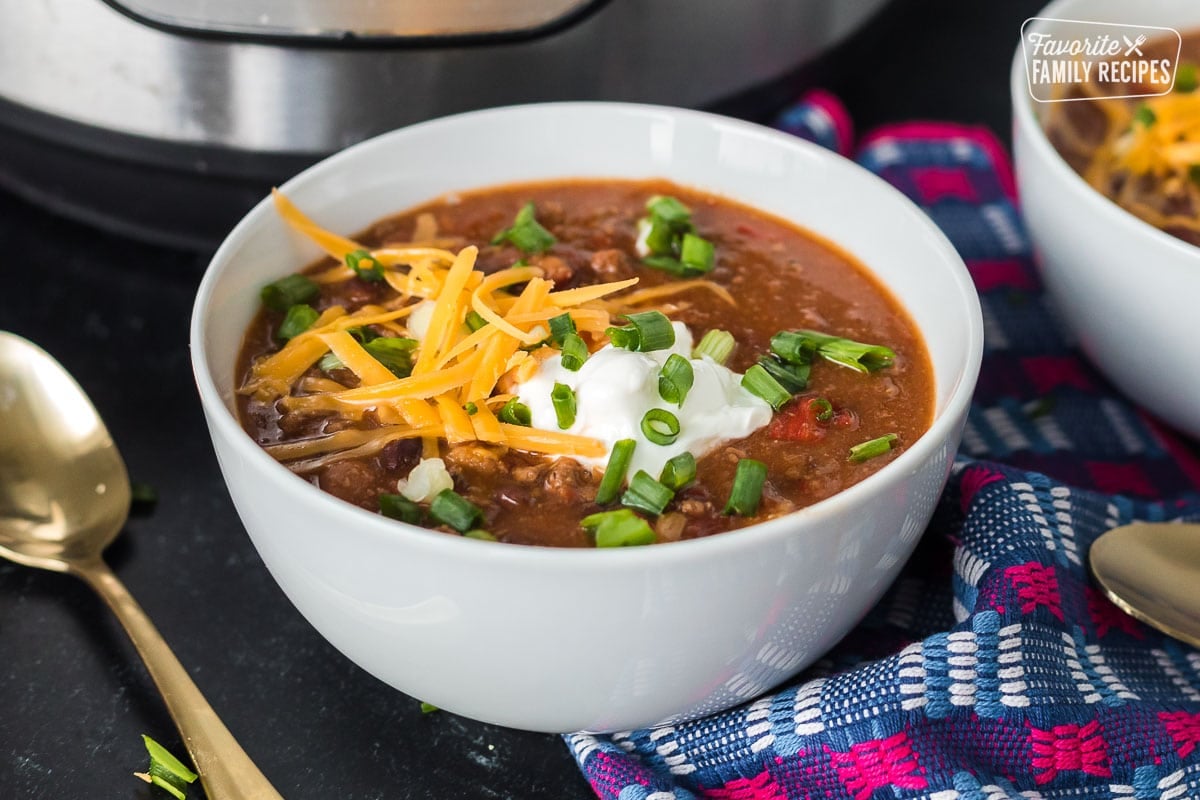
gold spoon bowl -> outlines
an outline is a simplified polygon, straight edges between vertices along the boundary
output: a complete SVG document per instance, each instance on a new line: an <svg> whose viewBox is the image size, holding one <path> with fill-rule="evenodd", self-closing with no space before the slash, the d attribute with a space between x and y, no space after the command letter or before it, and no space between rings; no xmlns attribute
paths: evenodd
<svg viewBox="0 0 1200 800"><path fill-rule="evenodd" d="M1100 536L1091 547L1089 558L1093 573L1104 592L1114 604L1132 616L1194 647L1200 647L1200 524L1134 522L1111 530Z"/></svg>
<svg viewBox="0 0 1200 800"><path fill-rule="evenodd" d="M122 458L101 418L80 386L49 354L21 337L0 331L0 476L0 556L26 566L73 574L88 583L114 611L142 658L182 736L208 797L214 800L282 800L280 796L228 731L144 612L102 559L102 552L120 532L127 518L131 499L130 484Z"/></svg>

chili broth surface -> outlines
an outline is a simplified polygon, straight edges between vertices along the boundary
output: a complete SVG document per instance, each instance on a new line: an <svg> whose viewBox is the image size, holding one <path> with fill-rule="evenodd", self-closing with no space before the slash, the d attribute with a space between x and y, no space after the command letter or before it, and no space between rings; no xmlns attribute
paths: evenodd
<svg viewBox="0 0 1200 800"><path fill-rule="evenodd" d="M672 320L687 323L696 341L713 328L729 331L738 343L726 366L741 374L769 349L772 335L784 330L811 329L862 342L884 345L896 352L892 366L866 374L818 358L813 364L808 388L777 412L771 423L743 439L727 442L698 460L696 481L679 491L661 516L649 518L659 542L706 536L760 522L818 502L878 471L918 438L931 424L934 404L933 372L921 337L905 311L859 263L833 245L782 220L734 202L663 181L573 180L504 186L448 196L377 222L355 239L370 248L412 241L420 223L434 217L438 245L455 252L470 244L480 247L475 269L488 273L509 268L519 260L541 268L557 290L636 277L640 282L627 293L680 280L665 272L645 266L635 250L637 223L652 196L669 194L689 206L696 232L715 245L715 266L704 278L727 289L737 301L735 308L710 291L690 288L638 309L659 308ZM501 541L530 545L592 547L594 538L578 522L603 508L593 502L602 470L587 468L569 457L553 458L477 441L446 446L440 448L457 492L484 511L480 526ZM394 441L374 456L337 461L302 477L348 502L378 512L380 494L391 494L422 457L420 439ZM352 423L335 415L286 413L279 402L241 395L237 409L244 429L261 445L302 440L352 426L371 426L371 417ZM339 304L349 311L396 297L387 284L356 279L324 284L312 304L319 312ZM739 459L756 458L768 467L758 512L748 517L723 513ZM539 221L558 241L544 253L529 256L509 244L490 244L497 232L511 225L517 210L532 201ZM275 336L284 314L263 308L248 329L238 364L240 382L248 381L254 361L280 348ZM890 451L860 463L847 458L851 447L887 434L898 435ZM828 399L836 414L814 429L804 417L803 403L814 396ZM315 366L308 373L355 386L354 375L342 369L329 376ZM336 264L326 258L304 270L314 275Z"/></svg>

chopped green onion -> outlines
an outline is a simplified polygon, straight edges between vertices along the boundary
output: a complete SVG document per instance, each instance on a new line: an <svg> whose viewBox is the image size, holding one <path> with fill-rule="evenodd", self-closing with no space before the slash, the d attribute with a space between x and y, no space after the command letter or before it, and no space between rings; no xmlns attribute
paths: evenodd
<svg viewBox="0 0 1200 800"><path fill-rule="evenodd" d="M680 424L678 418L668 410L656 408L652 408L646 412L641 421L640 427L643 434L651 443L663 446L670 445L678 438L680 431Z"/></svg>
<svg viewBox="0 0 1200 800"><path fill-rule="evenodd" d="M627 470L636 446L636 441L632 439L622 439L614 443L608 462L597 491L595 502L601 506L615 500L623 484Z"/></svg>
<svg viewBox="0 0 1200 800"><path fill-rule="evenodd" d="M276 333L276 338L283 341L287 341L309 329L319 316L319 311L306 304L298 304L290 307Z"/></svg>
<svg viewBox="0 0 1200 800"><path fill-rule="evenodd" d="M786 363L794 365L806 366L811 364L817 351L818 343L816 339L805 335L801 332L781 331L772 336L770 343L770 349L777 358Z"/></svg>
<svg viewBox="0 0 1200 800"><path fill-rule="evenodd" d="M830 401L822 397L816 397L808 401L809 408L814 411L815 418L819 421L825 422L831 420L834 415L834 410Z"/></svg>
<svg viewBox="0 0 1200 800"><path fill-rule="evenodd" d="M269 309L279 312L286 312L291 306L307 303L319 295L319 285L306 276L301 274L291 274L263 287L260 293L261 302Z"/></svg>
<svg viewBox="0 0 1200 800"><path fill-rule="evenodd" d="M540 253L548 249L556 243L556 238L535 219L535 205L531 202L524 205L517 213L512 226L496 234L491 241L492 245L507 241L526 253Z"/></svg>
<svg viewBox="0 0 1200 800"><path fill-rule="evenodd" d="M131 505L140 506L142 510L147 511L158 502L158 494L154 487L147 483L136 481L131 481L130 485L131 495Z"/></svg>
<svg viewBox="0 0 1200 800"><path fill-rule="evenodd" d="M689 452L685 451L667 461L663 468L659 480L662 484L673 491L677 491L692 482L696 478L697 468L695 457Z"/></svg>
<svg viewBox="0 0 1200 800"><path fill-rule="evenodd" d="M1198 78L1197 67L1194 63L1184 62L1178 65L1174 86L1174 90L1179 92L1188 93L1195 91L1200 83L1200 76Z"/></svg>
<svg viewBox="0 0 1200 800"><path fill-rule="evenodd" d="M564 313L549 319L548 323L550 331L550 338L553 343L561 346L564 337L568 334L573 334L578 332L575 324L569 313Z"/></svg>
<svg viewBox="0 0 1200 800"><path fill-rule="evenodd" d="M681 355L672 353L668 358L661 369L658 379L658 389L660 397L666 402L671 403L677 406L682 406L694 382L694 371L691 363Z"/></svg>
<svg viewBox="0 0 1200 800"><path fill-rule="evenodd" d="M803 391L807 387L811 366L807 365L785 363L773 355L768 354L760 357L756 363L769 373L785 390L793 394Z"/></svg>
<svg viewBox="0 0 1200 800"><path fill-rule="evenodd" d="M418 340L406 337L378 336L368 329L360 327L347 329L362 345L369 354L399 378L409 377L413 366L413 352L419 344ZM330 352L323 356L318 363L319 368L327 372L343 368L344 364L334 353Z"/></svg>
<svg viewBox="0 0 1200 800"><path fill-rule="evenodd" d="M463 407L466 412L470 417L478 413L478 405L474 402L467 402Z"/></svg>
<svg viewBox="0 0 1200 800"><path fill-rule="evenodd" d="M569 428L574 424L576 413L576 396L571 387L561 383L555 383L551 392L551 399L556 415L558 427L564 430Z"/></svg>
<svg viewBox="0 0 1200 800"><path fill-rule="evenodd" d="M452 489L444 489L436 495L430 505L430 515L438 522L446 525L462 533L473 528L482 518L482 510L459 495Z"/></svg>
<svg viewBox="0 0 1200 800"><path fill-rule="evenodd" d="M689 277L698 273L691 269L677 259L672 256L651 256L642 260L644 265L666 272L677 277Z"/></svg>
<svg viewBox="0 0 1200 800"><path fill-rule="evenodd" d="M687 233L682 237L680 253L680 260L684 267L697 272L705 273L712 270L714 263L714 247L712 243L701 237L691 233Z"/></svg>
<svg viewBox="0 0 1200 800"><path fill-rule="evenodd" d="M675 233L670 223L660 217L643 218L638 221L639 235L643 240L647 249L653 254L666 255L672 254Z"/></svg>
<svg viewBox="0 0 1200 800"><path fill-rule="evenodd" d="M630 481L629 487L621 497L621 505L634 508L656 515L661 514L674 496L674 491L656 480L643 470L638 470Z"/></svg>
<svg viewBox="0 0 1200 800"><path fill-rule="evenodd" d="M587 345L577 333L568 333L563 338L561 349L561 363L564 369L575 372L579 370L586 361L589 355Z"/></svg>
<svg viewBox="0 0 1200 800"><path fill-rule="evenodd" d="M741 382L741 386L751 393L770 404L774 410L778 410L793 396L760 364L755 364L749 368L743 376Z"/></svg>
<svg viewBox="0 0 1200 800"><path fill-rule="evenodd" d="M420 704L420 710L422 714L429 714L437 712L440 710L438 707L430 703L422 701Z"/></svg>
<svg viewBox="0 0 1200 800"><path fill-rule="evenodd" d="M417 340L405 337L395 337L378 336L365 339L363 345L364 349L398 378L404 378L410 375L413 367L412 352L418 345ZM345 367L344 363L331 351L319 360L318 367L327 373Z"/></svg>
<svg viewBox="0 0 1200 800"><path fill-rule="evenodd" d="M646 209L653 216L671 225L682 226L690 225L691 213L690 209L676 198L669 196L656 195L648 199L646 203Z"/></svg>
<svg viewBox="0 0 1200 800"><path fill-rule="evenodd" d="M354 326L345 330L362 345L368 342L381 337L368 327L364 326Z"/></svg>
<svg viewBox="0 0 1200 800"><path fill-rule="evenodd" d="M724 513L751 517L757 510L768 469L764 463L753 459L741 459L737 465L729 498L724 508Z"/></svg>
<svg viewBox="0 0 1200 800"><path fill-rule="evenodd" d="M802 330L793 332L781 332L772 337L772 350L786 361L791 361L791 355L803 348L802 340L809 340L815 344L817 356L841 365L865 373L892 366L896 354L890 348L880 345L865 344L848 339L810 330ZM782 353L778 346L784 347Z"/></svg>
<svg viewBox="0 0 1200 800"><path fill-rule="evenodd" d="M477 528L466 531L463 535L466 538L489 541L497 541L497 538L487 530Z"/></svg>
<svg viewBox="0 0 1200 800"><path fill-rule="evenodd" d="M489 324L485 318L477 312L473 310L468 310L465 316L464 322L471 332L475 332Z"/></svg>
<svg viewBox="0 0 1200 800"><path fill-rule="evenodd" d="M368 341L363 344L364 349L373 357L399 378L405 378L411 374L413 366L412 353L419 343L416 339L404 337L378 337Z"/></svg>
<svg viewBox="0 0 1200 800"><path fill-rule="evenodd" d="M347 266L361 279L372 282L382 281L384 277L383 267L371 254L368 250L361 249L346 254L344 258Z"/></svg>
<svg viewBox="0 0 1200 800"><path fill-rule="evenodd" d="M1200 186L1200 164L1191 164L1188 169L1188 176L1190 181L1195 185Z"/></svg>
<svg viewBox="0 0 1200 800"><path fill-rule="evenodd" d="M378 499L381 515L415 525L421 524L423 514L419 505L400 494L380 494Z"/></svg>
<svg viewBox="0 0 1200 800"><path fill-rule="evenodd" d="M690 210L674 197L656 196L649 199L646 206L650 216L637 222L639 246L644 246L649 255L642 263L653 268L665 271L680 277L694 275L710 271L714 261L712 243L696 235Z"/></svg>
<svg viewBox="0 0 1200 800"><path fill-rule="evenodd" d="M531 413L529 407L520 402L516 396L508 400L497 415L498 421L506 423L528 427L532 424Z"/></svg>
<svg viewBox="0 0 1200 800"><path fill-rule="evenodd" d="M855 463L859 463L884 454L890 451L893 443L898 439L898 434L890 433L850 447L849 460Z"/></svg>
<svg viewBox="0 0 1200 800"><path fill-rule="evenodd" d="M140 778L163 789L179 800L185 800L187 786L195 781L198 776L165 748L150 737L143 734L142 738L150 758L147 773L134 773Z"/></svg>
<svg viewBox="0 0 1200 800"><path fill-rule="evenodd" d="M624 326L607 328L606 333L614 346L635 351L645 352L671 348L675 342L675 332L671 321L658 310L629 314L623 316L630 324Z"/></svg>
<svg viewBox="0 0 1200 800"><path fill-rule="evenodd" d="M1146 128L1153 126L1157 120L1157 116L1149 106L1143 103L1136 108L1133 114L1133 122L1141 125Z"/></svg>
<svg viewBox="0 0 1200 800"><path fill-rule="evenodd" d="M693 351L693 357L707 356L717 363L723 365L728 361L736 345L736 341L730 332L719 329L712 329L705 333Z"/></svg>
<svg viewBox="0 0 1200 800"><path fill-rule="evenodd" d="M606 334L609 338L611 343L614 347L634 351L640 350L640 337L635 326L631 325L625 326L611 326L606 329Z"/></svg>
<svg viewBox="0 0 1200 800"><path fill-rule="evenodd" d="M579 524L594 533L596 546L604 547L637 546L651 544L655 541L655 534L647 521L637 515L629 508L595 513L583 518Z"/></svg>

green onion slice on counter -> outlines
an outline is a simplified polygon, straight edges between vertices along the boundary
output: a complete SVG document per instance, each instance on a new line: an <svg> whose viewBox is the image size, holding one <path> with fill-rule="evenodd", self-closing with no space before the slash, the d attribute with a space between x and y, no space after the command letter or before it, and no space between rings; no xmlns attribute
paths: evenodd
<svg viewBox="0 0 1200 800"><path fill-rule="evenodd" d="M187 767L164 747L144 733L142 737L150 758L147 773L134 773L138 777L147 782L160 787L179 800L185 800L187 787L197 779L198 775Z"/></svg>

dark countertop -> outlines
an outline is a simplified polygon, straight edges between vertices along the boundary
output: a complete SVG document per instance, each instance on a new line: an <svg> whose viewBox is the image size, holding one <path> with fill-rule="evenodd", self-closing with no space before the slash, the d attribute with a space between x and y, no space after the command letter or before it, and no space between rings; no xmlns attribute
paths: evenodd
<svg viewBox="0 0 1200 800"><path fill-rule="evenodd" d="M560 738L492 727L444 713L422 714L417 702L365 674L326 643L297 613L267 573L241 527L218 472L192 381L187 345L190 304L208 255L152 247L83 227L0 192L0 246L10 283L0 299L0 327L36 341L60 360L90 394L120 446L133 479L153 485L161 499L151 512L133 517L107 559L155 622L226 724L284 796L291 798L583 798L592 796ZM0 796L18 798L166 798L130 775L147 766L139 735L148 733L182 756L183 747L151 681L117 623L98 598L76 579L0 563ZM1037 11L1040 1L970 4L946 0L914 0L890 11L886 23L837 57L821 83L842 95L861 131L890 120L937 118L989 125L1008 138L1008 65L1023 20Z"/></svg>

